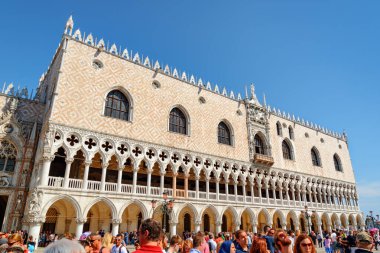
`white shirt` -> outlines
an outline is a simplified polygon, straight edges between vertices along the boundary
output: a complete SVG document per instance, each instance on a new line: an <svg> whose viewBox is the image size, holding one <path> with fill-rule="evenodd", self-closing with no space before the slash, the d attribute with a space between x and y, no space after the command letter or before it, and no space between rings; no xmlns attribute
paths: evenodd
<svg viewBox="0 0 380 253"><path fill-rule="evenodd" d="M332 242L336 242L336 237L337 237L336 233L332 233L331 236L331 240Z"/></svg>
<svg viewBox="0 0 380 253"><path fill-rule="evenodd" d="M112 248L111 253L117 253L121 252L122 253L128 253L127 249L126 248L126 247L121 244L120 245L118 248L115 244ZM120 247L122 247L121 250L120 252Z"/></svg>

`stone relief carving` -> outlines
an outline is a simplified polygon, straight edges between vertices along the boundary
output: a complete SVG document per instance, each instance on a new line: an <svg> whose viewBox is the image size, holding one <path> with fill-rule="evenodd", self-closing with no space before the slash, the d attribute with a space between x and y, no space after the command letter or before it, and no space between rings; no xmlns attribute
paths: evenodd
<svg viewBox="0 0 380 253"><path fill-rule="evenodd" d="M6 187L10 186L10 180L11 180L9 176L10 175L4 174L6 173L1 173L0 176L0 186L2 187Z"/></svg>
<svg viewBox="0 0 380 253"><path fill-rule="evenodd" d="M33 215L35 216L40 214L41 212L41 207L43 195L43 193L42 191L35 188L32 192L31 194L29 208L29 215Z"/></svg>

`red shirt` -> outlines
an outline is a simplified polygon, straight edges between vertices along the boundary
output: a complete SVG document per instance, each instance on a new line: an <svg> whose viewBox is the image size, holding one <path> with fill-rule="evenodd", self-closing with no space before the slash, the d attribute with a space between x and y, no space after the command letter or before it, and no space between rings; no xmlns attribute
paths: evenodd
<svg viewBox="0 0 380 253"><path fill-rule="evenodd" d="M140 249L137 250L133 253L148 253L150 252L161 253L163 252L160 246L154 246L142 245Z"/></svg>

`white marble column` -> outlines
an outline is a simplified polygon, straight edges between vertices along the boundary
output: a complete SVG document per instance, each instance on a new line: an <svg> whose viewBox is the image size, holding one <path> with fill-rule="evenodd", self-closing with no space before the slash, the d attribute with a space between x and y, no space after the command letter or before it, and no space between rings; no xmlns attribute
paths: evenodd
<svg viewBox="0 0 380 253"><path fill-rule="evenodd" d="M208 201L209 197L209 180L211 179L206 177L205 180L206 178L206 198Z"/></svg>
<svg viewBox="0 0 380 253"><path fill-rule="evenodd" d="M246 181L242 182L243 191L243 195L244 201L242 202L246 202L246 182L244 182Z"/></svg>
<svg viewBox="0 0 380 253"><path fill-rule="evenodd" d="M112 222L112 235L115 236L119 233L119 228L121 221L120 219L113 219Z"/></svg>
<svg viewBox="0 0 380 253"><path fill-rule="evenodd" d="M33 222L29 223L29 235L34 237L32 238L37 242L39 241L39 236L42 223L42 221L40 221L34 220ZM37 244L35 245L38 246Z"/></svg>
<svg viewBox="0 0 380 253"><path fill-rule="evenodd" d="M195 232L199 232L200 230L201 222L200 221L196 221L195 224Z"/></svg>
<svg viewBox="0 0 380 253"><path fill-rule="evenodd" d="M80 237L83 233L83 226L86 221L86 219L81 218L77 218L76 221L76 231L75 235L77 240L79 240Z"/></svg>
<svg viewBox="0 0 380 253"><path fill-rule="evenodd" d="M64 177L64 188L68 188L69 184L70 174L71 165L74 160L73 158L66 158L66 167Z"/></svg>
<svg viewBox="0 0 380 253"><path fill-rule="evenodd" d="M89 170L91 163L91 161L85 161L85 166L84 171L83 182L82 189L87 190L88 182L88 178Z"/></svg>
<svg viewBox="0 0 380 253"><path fill-rule="evenodd" d="M254 203L254 196L255 198L254 191L254 181L250 181L250 183L251 197L251 199L252 197L251 202Z"/></svg>
<svg viewBox="0 0 380 253"><path fill-rule="evenodd" d="M54 159L56 157L52 156L43 156L42 159L42 171L40 179L40 185L42 186L46 186L48 185L48 181L50 168L51 163Z"/></svg>
<svg viewBox="0 0 380 253"><path fill-rule="evenodd" d="M132 193L135 194L136 194L137 188L137 179L138 167L135 166L133 169L133 180Z"/></svg>
<svg viewBox="0 0 380 253"><path fill-rule="evenodd" d="M228 182L227 180L225 184L225 189L226 199L228 202L228 193L229 195L228 188Z"/></svg>
<svg viewBox="0 0 380 253"><path fill-rule="evenodd" d="M252 224L253 233L257 233L257 224L255 223Z"/></svg>
<svg viewBox="0 0 380 253"><path fill-rule="evenodd" d="M102 192L105 191L105 185L106 175L108 164L109 163L104 163L106 164L102 164L102 168L101 183L100 189Z"/></svg>
<svg viewBox="0 0 380 253"><path fill-rule="evenodd" d="M170 224L170 237L172 237L172 236L177 234L176 229L178 223L172 222Z"/></svg>
<svg viewBox="0 0 380 253"><path fill-rule="evenodd" d="M165 172L161 172L160 175L160 193L161 195L164 191L164 180Z"/></svg>
<svg viewBox="0 0 380 253"><path fill-rule="evenodd" d="M267 183L266 182L265 186L266 194L267 202L269 205L269 187Z"/></svg>
<svg viewBox="0 0 380 253"><path fill-rule="evenodd" d="M199 182L200 176L196 175L195 180L196 178L196 199L199 199Z"/></svg>
<svg viewBox="0 0 380 253"><path fill-rule="evenodd" d="M123 171L124 167L119 167L118 170L117 186L117 192L119 193L121 192L122 178Z"/></svg>
<svg viewBox="0 0 380 253"><path fill-rule="evenodd" d="M222 233L221 229L222 231L221 227L222 223L219 221L217 221L216 224L216 234L220 233L221 231Z"/></svg>
<svg viewBox="0 0 380 253"><path fill-rule="evenodd" d="M177 173L173 173L172 180L172 190L173 194L172 195L174 199L176 197L176 193L177 177Z"/></svg>
<svg viewBox="0 0 380 253"><path fill-rule="evenodd" d="M216 180L216 199L219 200L219 183L220 179L218 177Z"/></svg>
<svg viewBox="0 0 380 253"><path fill-rule="evenodd" d="M189 174L185 174L184 184L185 192L185 198L188 198L188 182Z"/></svg>
<svg viewBox="0 0 380 253"><path fill-rule="evenodd" d="M237 198L237 186L238 182L236 181L234 181L234 189L235 201L237 202L238 201Z"/></svg>

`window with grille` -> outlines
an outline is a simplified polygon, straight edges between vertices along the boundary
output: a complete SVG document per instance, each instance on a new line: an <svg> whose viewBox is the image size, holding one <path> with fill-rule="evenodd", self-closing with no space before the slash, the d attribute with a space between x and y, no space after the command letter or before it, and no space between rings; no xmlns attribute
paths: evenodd
<svg viewBox="0 0 380 253"><path fill-rule="evenodd" d="M334 160L334 162L335 170L338 171L342 172L343 170L341 162L339 156L335 154L333 158Z"/></svg>
<svg viewBox="0 0 380 253"><path fill-rule="evenodd" d="M263 141L262 140L258 135L255 135L254 139L255 147L255 153L258 154L263 154L263 155L265 154Z"/></svg>
<svg viewBox="0 0 380 253"><path fill-rule="evenodd" d="M288 160L293 160L293 159L290 146L289 145L286 141L284 141L282 142L282 146L283 158L284 158Z"/></svg>
<svg viewBox="0 0 380 253"><path fill-rule="evenodd" d="M218 142L224 144L231 145L231 135L230 131L228 127L224 122L220 122L218 126Z"/></svg>
<svg viewBox="0 0 380 253"><path fill-rule="evenodd" d="M105 116L109 116L110 117L128 121L129 119L129 106L130 108L129 102L126 96L121 92L117 90L114 90L109 93L108 92L105 108Z"/></svg>
<svg viewBox="0 0 380 253"><path fill-rule="evenodd" d="M169 131L183 134L187 134L187 122L186 118L184 114L180 109L176 108L175 108L170 111L169 127Z"/></svg>
<svg viewBox="0 0 380 253"><path fill-rule="evenodd" d="M317 151L313 148L312 150L311 148L311 154L312 164L315 166L321 166L321 162Z"/></svg>

